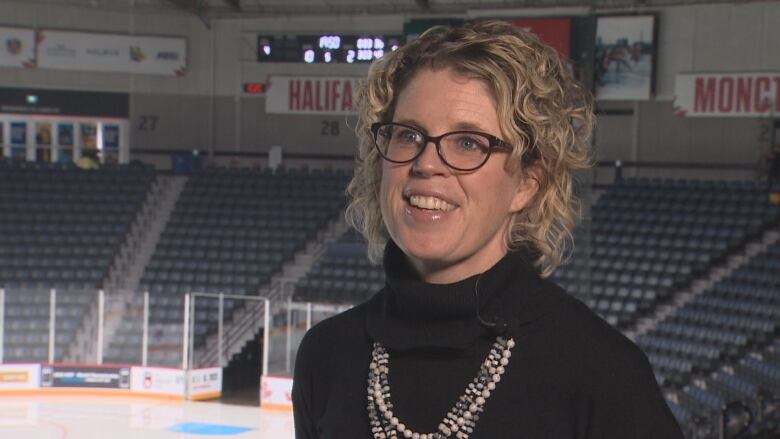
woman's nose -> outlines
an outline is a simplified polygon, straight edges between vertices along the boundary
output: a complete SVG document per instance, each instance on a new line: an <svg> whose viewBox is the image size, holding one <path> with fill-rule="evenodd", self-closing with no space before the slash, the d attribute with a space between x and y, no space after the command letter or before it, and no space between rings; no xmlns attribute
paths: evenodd
<svg viewBox="0 0 780 439"><path fill-rule="evenodd" d="M434 174L447 172L448 168L439 155L437 145L431 141L427 141L425 145L423 145L423 152L417 157L413 163L413 170L418 173L425 174Z"/></svg>

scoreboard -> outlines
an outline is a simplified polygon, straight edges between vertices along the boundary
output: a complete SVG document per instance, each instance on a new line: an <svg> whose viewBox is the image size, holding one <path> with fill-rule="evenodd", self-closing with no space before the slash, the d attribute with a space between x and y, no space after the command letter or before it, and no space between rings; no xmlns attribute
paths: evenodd
<svg viewBox="0 0 780 439"><path fill-rule="evenodd" d="M324 35L294 35L274 36L262 35L258 36L257 62L292 62L315 63L361 63L370 62L383 56L385 52L397 49L402 41L402 36L374 35L351 35L328 34Z"/></svg>

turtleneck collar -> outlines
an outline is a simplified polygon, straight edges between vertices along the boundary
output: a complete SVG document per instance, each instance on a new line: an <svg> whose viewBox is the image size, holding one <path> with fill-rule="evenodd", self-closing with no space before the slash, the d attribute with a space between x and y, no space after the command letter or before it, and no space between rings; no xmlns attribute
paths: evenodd
<svg viewBox="0 0 780 439"><path fill-rule="evenodd" d="M390 240L386 246L383 263L386 275L386 287L368 303L367 329L371 338L382 343L391 349L400 350L427 347L462 349L466 348L482 337L494 337L498 331L479 322L476 312L478 300L480 317L489 324L497 320L507 323L503 329L509 333L516 332L521 325L533 320L543 311L533 303L541 281L533 265L530 252L522 249L508 253L487 271L452 284L432 284L424 282L412 269L404 253Z"/></svg>

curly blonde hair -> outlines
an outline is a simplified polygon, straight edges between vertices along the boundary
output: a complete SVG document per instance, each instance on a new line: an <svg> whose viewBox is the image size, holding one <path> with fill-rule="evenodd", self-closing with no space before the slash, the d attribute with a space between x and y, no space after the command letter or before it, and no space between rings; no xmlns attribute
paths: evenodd
<svg viewBox="0 0 780 439"><path fill-rule="evenodd" d="M534 35L506 22L489 20L454 28L438 27L429 29L416 40L375 61L357 92L359 149L353 178L346 189L350 201L345 214L348 222L367 239L370 259L374 262L380 261L385 243L388 239L380 209L380 186L383 160L375 148L370 129L371 123L392 121L397 97L416 72L422 69L450 69L466 77L485 81L496 99L502 134L514 146L506 167L511 171L535 165L541 178L538 191L529 205L514 215L506 239L507 248L511 250L523 245L530 247L536 256L536 265L541 275L547 277L556 269L572 246L572 230L579 212L579 204L573 193L573 171L590 166L588 140L593 129L592 97L573 77L557 52Z"/></svg>

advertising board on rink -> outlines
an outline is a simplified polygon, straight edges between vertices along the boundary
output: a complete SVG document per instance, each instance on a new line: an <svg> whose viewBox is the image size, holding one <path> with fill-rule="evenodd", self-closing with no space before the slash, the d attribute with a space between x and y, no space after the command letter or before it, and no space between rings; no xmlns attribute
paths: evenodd
<svg viewBox="0 0 780 439"><path fill-rule="evenodd" d="M260 394L261 408L265 410L284 411L292 412L292 387L293 379L286 377L277 377L265 375L261 377L261 385Z"/></svg>
<svg viewBox="0 0 780 439"><path fill-rule="evenodd" d="M187 51L186 39L179 37L159 37L46 30L41 30L38 34L38 67L67 70L133 73L182 76L186 73Z"/></svg>
<svg viewBox="0 0 780 439"><path fill-rule="evenodd" d="M0 364L0 390L35 389L39 388L40 365L36 364Z"/></svg>
<svg viewBox="0 0 780 439"><path fill-rule="evenodd" d="M222 367L198 369L189 371L188 394L190 400L200 400L217 398L221 396L222 386Z"/></svg>
<svg viewBox="0 0 780 439"><path fill-rule="evenodd" d="M178 369L159 368L145 367L132 367L131 376L131 388L132 392L172 396L183 398L185 390L185 371Z"/></svg>
<svg viewBox="0 0 780 439"><path fill-rule="evenodd" d="M780 114L780 72L772 73L711 73L677 74L675 82L675 93L674 110L676 116L701 117L759 117Z"/></svg>
<svg viewBox="0 0 780 439"><path fill-rule="evenodd" d="M0 66L7 67L19 67L30 68L35 67L35 31L32 29L27 29L8 27L0 27L0 44L3 44L0 48Z"/></svg>
<svg viewBox="0 0 780 439"><path fill-rule="evenodd" d="M40 369L40 386L43 388L86 388L115 389L130 390L130 367L112 367L71 365L42 365Z"/></svg>
<svg viewBox="0 0 780 439"><path fill-rule="evenodd" d="M354 105L355 94L360 77L314 77L272 76L266 95L266 112L281 114L326 114L330 115L351 114L356 112Z"/></svg>

